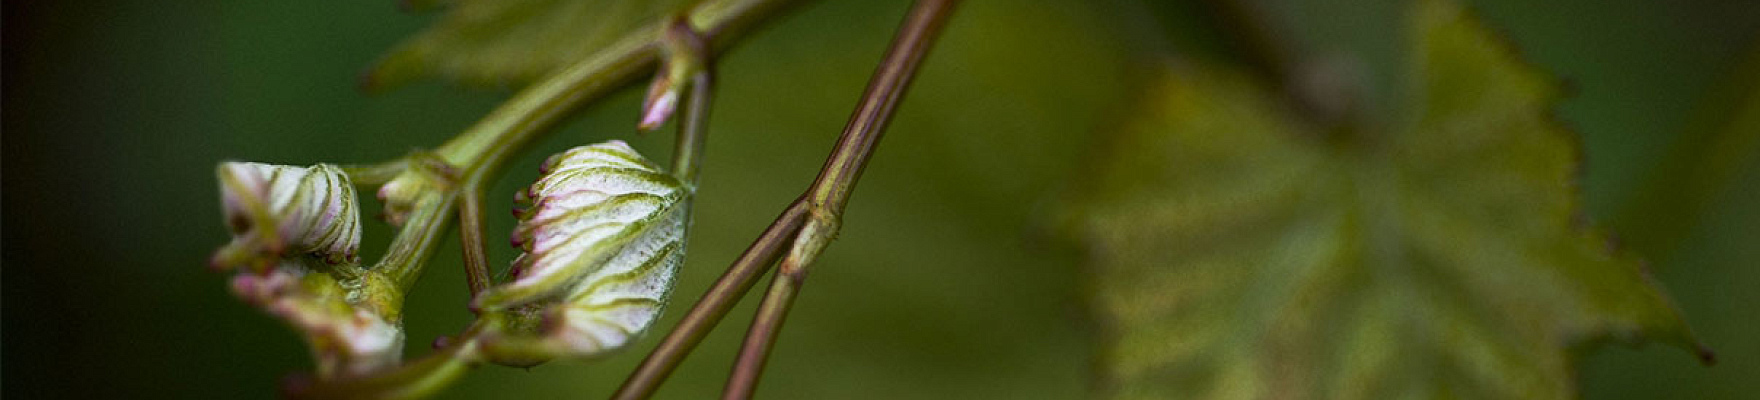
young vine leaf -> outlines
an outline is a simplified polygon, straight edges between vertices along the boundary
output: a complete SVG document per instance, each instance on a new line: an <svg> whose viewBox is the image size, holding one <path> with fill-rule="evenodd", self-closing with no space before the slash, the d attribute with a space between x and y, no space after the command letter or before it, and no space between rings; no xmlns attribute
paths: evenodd
<svg viewBox="0 0 1760 400"><path fill-rule="evenodd" d="M391 88L414 80L438 77L468 84L487 86L516 86L533 81L602 49L627 34L679 11L691 2L683 0L457 0L445 5L446 13L426 30L404 41L371 67L363 77L363 85L376 89Z"/></svg>
<svg viewBox="0 0 1760 400"><path fill-rule="evenodd" d="M1175 64L1149 86L1138 117L1107 140L1077 205L1075 230L1089 252L1093 307L1106 327L1098 365L1102 395L1115 398L1304 399L1463 398L1574 399L1573 355L1601 341L1659 340L1708 356L1667 298L1650 282L1637 258L1611 249L1606 238L1589 228L1577 208L1577 139L1549 115L1561 92L1553 79L1519 59L1511 48L1455 4L1421 0L1411 15L1409 106L1388 131L1315 128L1271 92L1236 72L1190 64Z"/></svg>
<svg viewBox="0 0 1760 400"><path fill-rule="evenodd" d="M591 357L621 348L657 320L684 256L684 230L691 189L646 160L624 142L614 141L571 149L546 162L544 175L519 197L531 206L518 212L520 220L512 241L525 252L513 263L510 282L481 293L474 301L496 329L485 337L484 352L501 364L529 365L558 356Z"/></svg>

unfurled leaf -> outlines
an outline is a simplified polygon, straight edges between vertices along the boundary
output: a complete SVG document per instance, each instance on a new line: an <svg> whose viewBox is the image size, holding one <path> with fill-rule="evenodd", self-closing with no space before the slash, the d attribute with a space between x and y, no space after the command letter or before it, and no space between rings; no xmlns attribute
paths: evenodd
<svg viewBox="0 0 1760 400"><path fill-rule="evenodd" d="M364 78L367 85L373 87L392 87L415 79L438 77L479 85L515 85L532 81L560 68L578 61L632 32L648 28L652 23L680 10L691 2L680 0L458 0L451 3L443 16L426 30L406 40L374 65Z"/></svg>
<svg viewBox="0 0 1760 400"><path fill-rule="evenodd" d="M1494 399L1561 399L1574 397L1573 353L1606 338L1626 342L1653 339L1697 350L1697 343L1667 298L1648 280L1637 258L1612 250L1604 237L1588 227L1577 209L1577 139L1549 116L1559 94L1555 81L1518 59L1511 49L1454 5L1424 0L1411 16L1411 97L1391 129L1321 129L1294 115L1293 108L1244 76L1195 65L1174 65L1150 85L1138 117L1107 139L1079 205L1078 233L1089 253L1093 305L1106 327L1099 366L1102 394L1118 398L1305 399L1470 398Z"/></svg>
<svg viewBox="0 0 1760 400"><path fill-rule="evenodd" d="M547 161L543 176L519 197L532 205L518 213L521 220L514 233L514 243L525 251L514 263L510 273L512 281L482 293L475 301L503 330L484 341L485 352L504 362L511 358L534 363L554 356L591 356L620 348L656 320L684 255L684 235L690 189L643 158L620 140L574 148Z"/></svg>

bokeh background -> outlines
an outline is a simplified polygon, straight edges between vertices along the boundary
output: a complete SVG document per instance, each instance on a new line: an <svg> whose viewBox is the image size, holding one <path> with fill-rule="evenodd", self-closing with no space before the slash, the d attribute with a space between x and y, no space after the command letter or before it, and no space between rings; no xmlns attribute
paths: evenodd
<svg viewBox="0 0 1760 400"><path fill-rule="evenodd" d="M430 82L371 97L354 89L355 75L378 55L433 17L400 13L391 1L180 1L59 0L4 3L3 213L0 391L15 398L260 398L273 396L281 375L310 367L296 335L228 295L223 278L202 268L209 252L226 241L212 169L222 159L298 164L374 162L438 144L476 120L509 93ZM1227 60L1231 44L1203 28L1204 8L1174 1L971 1L960 9L906 101L849 209L843 234L811 277L773 357L759 395L770 398L1082 398L1090 364L1076 253L1049 229L1058 212L1057 195L1072 179L1091 136L1127 111L1135 71L1159 52ZM1696 163L1735 101L1755 101L1760 2L1740 0L1468 1L1539 66L1571 81L1576 92L1556 112L1582 134L1587 162L1582 187L1590 217L1621 232L1624 246L1646 253L1654 273L1723 362L1707 369L1683 352L1660 346L1599 348L1582 360L1581 377L1586 399L1753 398L1760 388L1760 189L1760 156L1750 146L1728 162ZM908 4L899 0L812 2L769 24L724 58L697 220L678 305L688 304L813 177ZM1371 94L1396 82L1400 1L1291 0L1263 3L1287 36L1310 52L1359 59ZM552 364L526 370L486 367L471 373L444 398L599 398L612 390L656 339L652 335L628 351L598 362ZM533 180L542 156L579 144L620 138L663 160L670 135L633 136L640 91L631 88L590 107L508 169L488 200L493 211L511 208L511 192ZM422 354L433 336L454 332L470 319L455 236L449 236L408 304L409 354ZM740 306L658 393L662 398L705 398L719 392L755 300ZM362 251L372 260L388 241L391 229L371 221ZM490 238L505 237L513 218L491 213ZM1708 185L1680 185L1685 176L1720 176ZM497 265L513 258L513 249L491 246Z"/></svg>

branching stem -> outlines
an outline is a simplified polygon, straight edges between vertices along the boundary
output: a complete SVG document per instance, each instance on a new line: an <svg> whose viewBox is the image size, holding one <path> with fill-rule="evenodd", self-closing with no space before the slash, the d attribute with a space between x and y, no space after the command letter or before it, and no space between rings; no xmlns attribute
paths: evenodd
<svg viewBox="0 0 1760 400"><path fill-rule="evenodd" d="M770 346L812 260L835 235L842 210L906 88L956 1L950 0L922 0L913 7L838 142L836 148L808 192L792 203L712 286L682 320L644 360L612 397L618 399L642 399L651 396L664 380L749 289L766 269L782 257L785 245L790 249L788 259L768 292L730 379L726 395L731 398L749 398Z"/></svg>
<svg viewBox="0 0 1760 400"><path fill-rule="evenodd" d="M402 227L384 258L363 272L396 283L395 300L382 305L385 316L398 314L403 294L412 289L455 212L460 217L469 288L475 294L490 286L482 229L482 188L487 187L509 159L583 105L601 98L654 67L661 31L674 21L659 21L647 27L634 30L616 42L524 89L478 122L431 153L424 152L380 164L343 167L355 184L365 186L386 184L412 173L424 175L420 192L399 202L408 212L392 217ZM316 393L428 393L453 378L464 367L473 363L476 325L462 335L458 346L378 376L344 382L320 382L306 389ZM707 0L691 9L686 17L691 31L700 32L707 47L728 45L740 30L776 13L795 0ZM694 181L701 154L710 85L707 70L693 78L693 98L682 125L678 170ZM444 170L444 174L431 174L432 170ZM388 293L373 293L370 298Z"/></svg>
<svg viewBox="0 0 1760 400"><path fill-rule="evenodd" d="M583 104L600 98L653 67L660 33L666 20L647 28L636 30L609 46L523 90L432 154L459 173L457 179L444 189L425 192L412 202L410 215L387 257L371 270L386 275L407 291L420 275L421 269L448 222L460 188L487 186L506 161ZM706 2L695 7L688 19L699 33L732 32L778 10L792 0L724 0ZM388 181L398 173L410 171L416 163L401 161L346 169L360 181L371 182Z"/></svg>
<svg viewBox="0 0 1760 400"><path fill-rule="evenodd" d="M808 207L808 220L797 237L788 257L784 259L750 327L723 394L723 399L748 399L754 393L770 351L798 292L804 283L810 265L836 235L841 223L841 216L860 176L865 168L899 103L955 4L956 0L918 0L900 27L883 61L875 72L861 101L845 128L835 149L804 199Z"/></svg>

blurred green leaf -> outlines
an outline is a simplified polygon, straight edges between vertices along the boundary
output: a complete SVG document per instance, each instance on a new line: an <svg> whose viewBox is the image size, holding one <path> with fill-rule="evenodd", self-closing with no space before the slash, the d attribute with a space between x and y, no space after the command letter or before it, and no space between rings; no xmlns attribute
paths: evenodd
<svg viewBox="0 0 1760 400"><path fill-rule="evenodd" d="M1106 326L1099 364L1103 394L1124 398L1574 398L1573 351L1607 338L1631 343L1648 337L1692 349L1700 348L1668 299L1652 285L1635 256L1610 251L1605 238L1586 227L1577 205L1577 138L1550 118L1560 90L1551 78L1520 60L1503 42L1454 4L1424 0L1411 16L1409 106L1389 131L1312 127L1285 103L1243 75L1220 69L1176 63L1150 85L1140 113L1104 144L1077 208L1081 218L1076 228L1090 253L1093 305Z"/></svg>
<svg viewBox="0 0 1760 400"><path fill-rule="evenodd" d="M406 40L377 62L363 78L363 85L374 88L390 88L416 79L439 77L474 85L495 86L524 84L581 59L636 29L642 29L656 19L665 17L689 4L689 0L458 0L451 3L445 15L424 31Z"/></svg>

